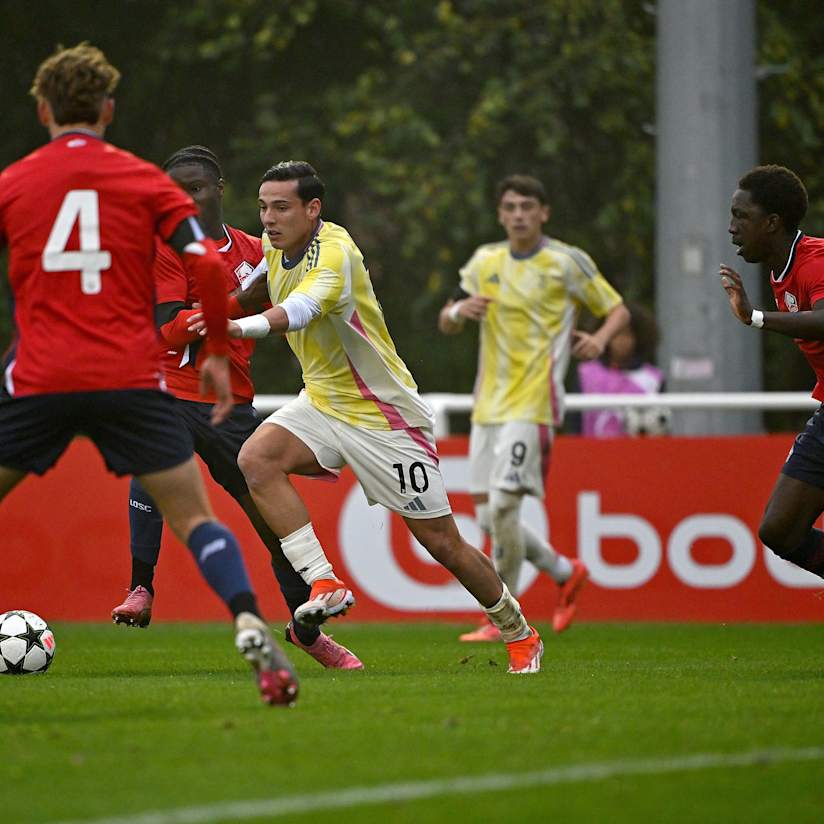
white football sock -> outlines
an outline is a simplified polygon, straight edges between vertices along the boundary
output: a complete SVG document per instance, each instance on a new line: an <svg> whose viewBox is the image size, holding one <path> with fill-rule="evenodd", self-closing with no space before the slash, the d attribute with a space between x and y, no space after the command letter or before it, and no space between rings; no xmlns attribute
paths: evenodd
<svg viewBox="0 0 824 824"><path fill-rule="evenodd" d="M280 540L284 555L309 586L319 579L335 577L332 566L325 555L324 551L315 534L312 524L309 523Z"/></svg>
<svg viewBox="0 0 824 824"><path fill-rule="evenodd" d="M558 584L562 584L568 580L573 571L572 563L567 557L560 554L547 542L543 541L530 527L521 522L526 557L534 566L550 575Z"/></svg>
<svg viewBox="0 0 824 824"><path fill-rule="evenodd" d="M511 594L504 583L501 597L496 604L484 610L490 621L500 630L503 641L507 643L524 639L530 634L530 629L521 611L519 603Z"/></svg>

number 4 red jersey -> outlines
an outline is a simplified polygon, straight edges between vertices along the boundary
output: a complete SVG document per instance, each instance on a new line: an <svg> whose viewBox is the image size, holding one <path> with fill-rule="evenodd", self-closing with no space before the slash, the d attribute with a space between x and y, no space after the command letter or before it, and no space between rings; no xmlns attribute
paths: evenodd
<svg viewBox="0 0 824 824"><path fill-rule="evenodd" d="M9 246L9 278L13 295L17 338L11 362L6 369L6 387L13 396L99 390L160 388L162 384L161 351L154 322L155 290L152 267L156 234L166 240L183 220L198 213L193 201L161 170L91 134L76 131L61 136L12 165L0 175L0 244Z"/></svg>

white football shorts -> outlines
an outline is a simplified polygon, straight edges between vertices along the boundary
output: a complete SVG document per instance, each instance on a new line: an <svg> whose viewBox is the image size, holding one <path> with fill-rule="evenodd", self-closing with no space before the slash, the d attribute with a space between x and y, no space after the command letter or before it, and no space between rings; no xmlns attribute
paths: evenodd
<svg viewBox="0 0 824 824"><path fill-rule="evenodd" d="M470 493L474 495L487 494L492 488L519 494L530 494L543 499L545 493L544 484L549 465L553 431L549 425L523 421L509 421L501 424L472 424L469 448Z"/></svg>
<svg viewBox="0 0 824 824"><path fill-rule="evenodd" d="M408 518L427 519L452 514L439 466L434 436L431 428L379 430L354 426L320 411L312 405L305 393L301 392L299 396L266 418L263 423L279 425L293 434L311 449L320 465L336 477L346 464L351 467L365 494L370 505L380 504Z"/></svg>

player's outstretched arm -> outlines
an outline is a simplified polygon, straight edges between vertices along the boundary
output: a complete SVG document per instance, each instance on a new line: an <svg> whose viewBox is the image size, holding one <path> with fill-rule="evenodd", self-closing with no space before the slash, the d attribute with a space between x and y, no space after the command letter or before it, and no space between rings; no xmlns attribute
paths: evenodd
<svg viewBox="0 0 824 824"><path fill-rule="evenodd" d="M229 336L235 338L263 338L273 333L280 334L305 328L322 313L320 305L313 297L303 293L293 292L282 303L276 304L262 313L240 318L229 322L228 327ZM203 315L195 315L190 320L189 330L202 335L206 332Z"/></svg>
<svg viewBox="0 0 824 824"><path fill-rule="evenodd" d="M797 312L762 311L753 308L744 288L741 275L725 263L720 265L719 274L722 286L727 294L733 314L743 324L767 329L794 338L810 340L824 340L824 299L816 302L812 310Z"/></svg>
<svg viewBox="0 0 824 824"><path fill-rule="evenodd" d="M256 279L254 283L247 288L239 288L230 293L229 300L229 314L232 319L260 312L265 309L270 302L266 277Z"/></svg>

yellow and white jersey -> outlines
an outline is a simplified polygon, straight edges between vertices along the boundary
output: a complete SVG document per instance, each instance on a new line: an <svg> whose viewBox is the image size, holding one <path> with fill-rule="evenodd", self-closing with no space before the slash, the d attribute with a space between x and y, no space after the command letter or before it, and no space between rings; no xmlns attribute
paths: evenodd
<svg viewBox="0 0 824 824"><path fill-rule="evenodd" d="M460 272L460 286L466 293L492 298L485 317L480 326L479 364L475 388L474 422L491 424L517 420L560 426L563 418L564 380L569 361L573 330L581 307L586 306L596 317L602 317L623 300L602 275L590 257L579 248L545 237L536 251L524 257L514 256L507 241L480 246Z"/></svg>
<svg viewBox="0 0 824 824"><path fill-rule="evenodd" d="M273 248L266 234L262 237L264 254L268 265L268 288L272 304L280 303L295 291L310 296L321 306L321 314L305 328L286 333L285 337L301 364L306 393L311 403L319 410L350 424L370 429L404 429L433 426L432 412L420 397L414 380L398 354L388 331L361 252L344 227L322 221L317 232L300 259L284 262L283 251Z"/></svg>

